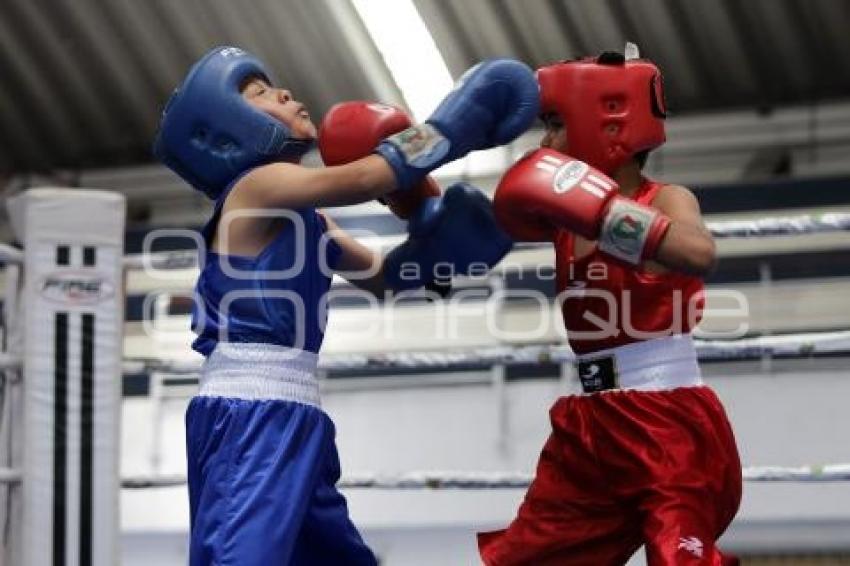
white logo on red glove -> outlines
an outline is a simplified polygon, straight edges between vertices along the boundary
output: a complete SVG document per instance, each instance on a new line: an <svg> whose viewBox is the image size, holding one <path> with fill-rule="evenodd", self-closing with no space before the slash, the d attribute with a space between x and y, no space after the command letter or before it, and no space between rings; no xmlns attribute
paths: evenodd
<svg viewBox="0 0 850 566"><path fill-rule="evenodd" d="M583 180L589 169L588 165L580 161L570 161L559 167L553 178L553 188L556 193L561 194L567 192L573 188Z"/></svg>
<svg viewBox="0 0 850 566"><path fill-rule="evenodd" d="M396 112L399 110L396 108L385 104L379 103L370 103L366 107L375 112L385 114L391 114Z"/></svg>
<svg viewBox="0 0 850 566"><path fill-rule="evenodd" d="M614 187L611 183L592 173L590 166L580 160L570 160L565 162L551 155L544 155L535 165L535 167L553 174L552 183L553 190L557 194L563 194L577 186L592 195L603 200Z"/></svg>

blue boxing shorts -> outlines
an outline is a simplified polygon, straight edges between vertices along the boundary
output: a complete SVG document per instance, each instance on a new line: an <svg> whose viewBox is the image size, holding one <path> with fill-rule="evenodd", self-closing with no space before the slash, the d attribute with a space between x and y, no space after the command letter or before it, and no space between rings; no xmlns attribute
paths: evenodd
<svg viewBox="0 0 850 566"><path fill-rule="evenodd" d="M317 355L274 345L220 343L207 359L202 372L200 394L191 401L186 416L188 471L191 519L190 566L300 566L377 565L377 561L349 519L346 501L335 487L340 475L340 465L334 439L335 431L332 421L319 407L318 385L315 376Z"/></svg>

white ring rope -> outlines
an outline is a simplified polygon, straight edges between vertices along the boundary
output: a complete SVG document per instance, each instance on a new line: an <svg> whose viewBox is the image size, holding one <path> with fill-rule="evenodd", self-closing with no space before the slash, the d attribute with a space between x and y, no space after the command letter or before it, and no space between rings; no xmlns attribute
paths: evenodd
<svg viewBox="0 0 850 566"><path fill-rule="evenodd" d="M700 360L721 360L750 359L758 357L806 357L818 354L850 354L850 330L842 331L802 333L764 336L725 341L721 340L695 340L696 349Z"/></svg>
<svg viewBox="0 0 850 566"><path fill-rule="evenodd" d="M573 361L574 356L566 346L533 345L529 346L500 346L449 352L400 352L377 355L331 355L322 357L320 367L324 369L375 369L379 368L432 369L455 365L514 364L547 362L556 363ZM726 341L695 340L700 358L716 360L760 357L768 354L774 356L809 356L815 354L833 354L850 353L850 331L778 335ZM342 488L399 489L487 489L526 488L534 477L524 473L487 472L412 472L398 475L354 475L342 478L338 484ZM769 482L822 482L850 480L850 464L791 466L750 466L742 470L743 478L748 481ZM170 365L164 360L135 360L125 364L125 368L137 371L148 369L178 373L193 373L199 370L199 364L187 362ZM123 478L122 487L132 489L177 486L186 483L185 477L176 476L138 476Z"/></svg>
<svg viewBox="0 0 850 566"><path fill-rule="evenodd" d="M20 470L7 468L0 468L0 484L17 483L21 481L22 477Z"/></svg>
<svg viewBox="0 0 850 566"><path fill-rule="evenodd" d="M24 256L23 251L7 244L0 243L0 263L22 265Z"/></svg>
<svg viewBox="0 0 850 566"><path fill-rule="evenodd" d="M4 352L0 352L0 371L12 369L19 369L23 366L23 361L20 355Z"/></svg>
<svg viewBox="0 0 850 566"><path fill-rule="evenodd" d="M826 214L771 217L752 220L741 220L708 222L707 227L714 237L720 238L762 237L790 235L799 235L839 231L850 231L850 214L846 213L824 213Z"/></svg>
<svg viewBox="0 0 850 566"><path fill-rule="evenodd" d="M829 232L850 231L850 213L828 213L817 215L779 216L748 220L717 221L707 223L707 227L715 238L767 237L789 235L800 235ZM131 270L140 270L148 267L161 270L197 268L197 250L179 250L167 252L160 252L149 254L131 254L124 257L124 268ZM543 243L523 243L516 245L518 249L538 248L551 245Z"/></svg>
<svg viewBox="0 0 850 566"><path fill-rule="evenodd" d="M164 252L158 252L147 254L129 254L123 257L123 262L124 268L128 270L141 270L148 269L165 270L188 269L198 267L197 249L190 250L179 250Z"/></svg>
<svg viewBox="0 0 850 566"><path fill-rule="evenodd" d="M743 469L743 478L750 481L800 481L809 482L832 481L845 481L850 480L850 464L832 464L828 465L810 465L795 467L761 466L747 467Z"/></svg>
<svg viewBox="0 0 850 566"><path fill-rule="evenodd" d="M363 370L392 368L422 370L455 366L510 365L533 363L561 363L574 361L574 356L566 345L497 346L451 351L417 352L398 352L382 354L343 354L323 356L319 367L324 370ZM850 331L841 331L747 338L727 341L695 340L700 360L723 360L770 356L809 356L817 354L850 354ZM400 489L495 489L527 487L534 477L530 474L495 472L420 472L395 475L355 475L342 478L338 485L342 488ZM850 213L773 217L751 220L710 222L707 227L716 238L762 237L850 231ZM772 482L822 482L850 480L850 464L791 466L749 466L741 471L746 481ZM197 250L181 250L151 254L125 255L124 266L131 271L149 267L160 269L185 269L197 266ZM201 363L148 359L126 359L123 366L125 372L156 371L193 375L199 371ZM122 487L132 489L185 485L186 477L176 476L135 476L122 479ZM23 251L5 244L0 244L0 263L23 264ZM21 482L21 471L0 467L0 484ZM0 353L0 369L19 368L22 362L18 355Z"/></svg>
<svg viewBox="0 0 850 566"><path fill-rule="evenodd" d="M326 371L403 369L408 370L431 370L435 369L543 363L566 363L574 361L575 356L566 345L538 344L534 345L506 345L454 350L426 351L400 351L375 354L325 354L320 357L319 368ZM850 354L850 330L841 331L775 335L729 340L694 340L699 359L719 361L771 357L805 357L821 354ZM200 370L201 362L153 359L129 358L124 361L124 372L129 373L140 373L146 371L158 371L175 374L197 374Z"/></svg>
<svg viewBox="0 0 850 566"><path fill-rule="evenodd" d="M336 486L345 489L419 490L426 489L512 489L528 487L534 478L531 474L515 472L464 472L419 471L395 475L383 474L362 474L343 477ZM745 467L742 471L743 480L757 482L830 482L850 480L850 464L832 464L830 465L810 465L794 467L770 466L755 466ZM122 487L129 489L138 489L180 486L186 483L186 477L175 475L139 476L127 477L122 480Z"/></svg>

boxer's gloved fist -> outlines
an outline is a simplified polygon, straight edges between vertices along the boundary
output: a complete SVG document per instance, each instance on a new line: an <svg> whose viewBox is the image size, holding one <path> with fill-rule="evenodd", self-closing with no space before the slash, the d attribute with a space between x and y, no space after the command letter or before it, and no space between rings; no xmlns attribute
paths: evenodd
<svg viewBox="0 0 850 566"><path fill-rule="evenodd" d="M373 152L382 139L405 129L411 126L411 119L402 109L389 105L365 101L353 101L336 104L326 113L320 125L318 135L318 145L321 156L326 165L331 166L346 164L365 157ZM399 218L406 219L421 206L424 199L440 195L440 187L431 179L427 177L409 191L395 191L384 196L382 200Z"/></svg>
<svg viewBox="0 0 850 566"><path fill-rule="evenodd" d="M636 266L643 260L653 258L670 224L670 219L659 211L618 195L618 184L604 174L585 163L550 149L539 149L527 155L508 170L499 183L494 198L495 214L501 226L513 237L522 239L530 235L544 234L554 226L565 228L591 240L598 240L599 251Z"/></svg>
<svg viewBox="0 0 850 566"><path fill-rule="evenodd" d="M403 220L407 220L419 210L427 199L440 196L442 191L438 183L431 176L425 176L416 186L409 190L405 191L394 191L385 195L379 200L387 206L392 211L394 215Z"/></svg>
<svg viewBox="0 0 850 566"><path fill-rule="evenodd" d="M485 149L510 142L528 129L539 112L539 86L531 69L523 63L510 59L494 59L480 63L466 72L426 122L409 128L385 139L375 150L388 161L396 176L398 186L402 189L412 187L429 172L474 150Z"/></svg>
<svg viewBox="0 0 850 566"><path fill-rule="evenodd" d="M325 165L332 166L346 164L370 155L382 139L401 131L411 126L411 119L403 110L391 105L366 101L350 101L336 104L329 109L322 119L318 131L318 148Z"/></svg>
<svg viewBox="0 0 850 566"><path fill-rule="evenodd" d="M456 183L448 188L442 198L430 198L410 219L408 227L409 236L406 241L389 252L384 260L384 275L387 286L395 290L413 289L436 282L446 284L453 275L480 275L491 268L509 252L514 242L497 226L491 202L482 191L467 183Z"/></svg>

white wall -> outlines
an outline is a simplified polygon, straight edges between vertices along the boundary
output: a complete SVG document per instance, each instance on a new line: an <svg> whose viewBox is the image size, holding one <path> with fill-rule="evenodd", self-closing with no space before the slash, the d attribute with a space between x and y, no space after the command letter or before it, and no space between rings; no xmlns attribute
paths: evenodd
<svg viewBox="0 0 850 566"><path fill-rule="evenodd" d="M435 384L433 376L411 376L376 387L325 387L324 406L338 426L338 443L344 474L422 470L462 470L531 471L548 430L547 409L564 388L556 381L513 382L506 385L503 403L483 373L477 383ZM791 465L850 461L845 437L850 427L850 377L845 372L846 360L774 361L772 374L764 375L758 363L716 364L705 367L709 382L724 401L737 435L744 464ZM387 565L475 564L474 531L507 524L522 497L522 490L478 491L411 491L389 492L352 490L347 493L353 517ZM742 509L726 540L728 548L755 549L850 547L850 484L746 484ZM181 488L126 492L122 498L125 539L125 565L140 564L154 552L163 554L157 564L181 564L187 519L186 497ZM149 472L150 404L142 399L125 401L123 466L125 474ZM164 413L164 458L162 472L183 472L182 413L186 400L174 401ZM153 541L146 538L152 531L160 533Z"/></svg>

